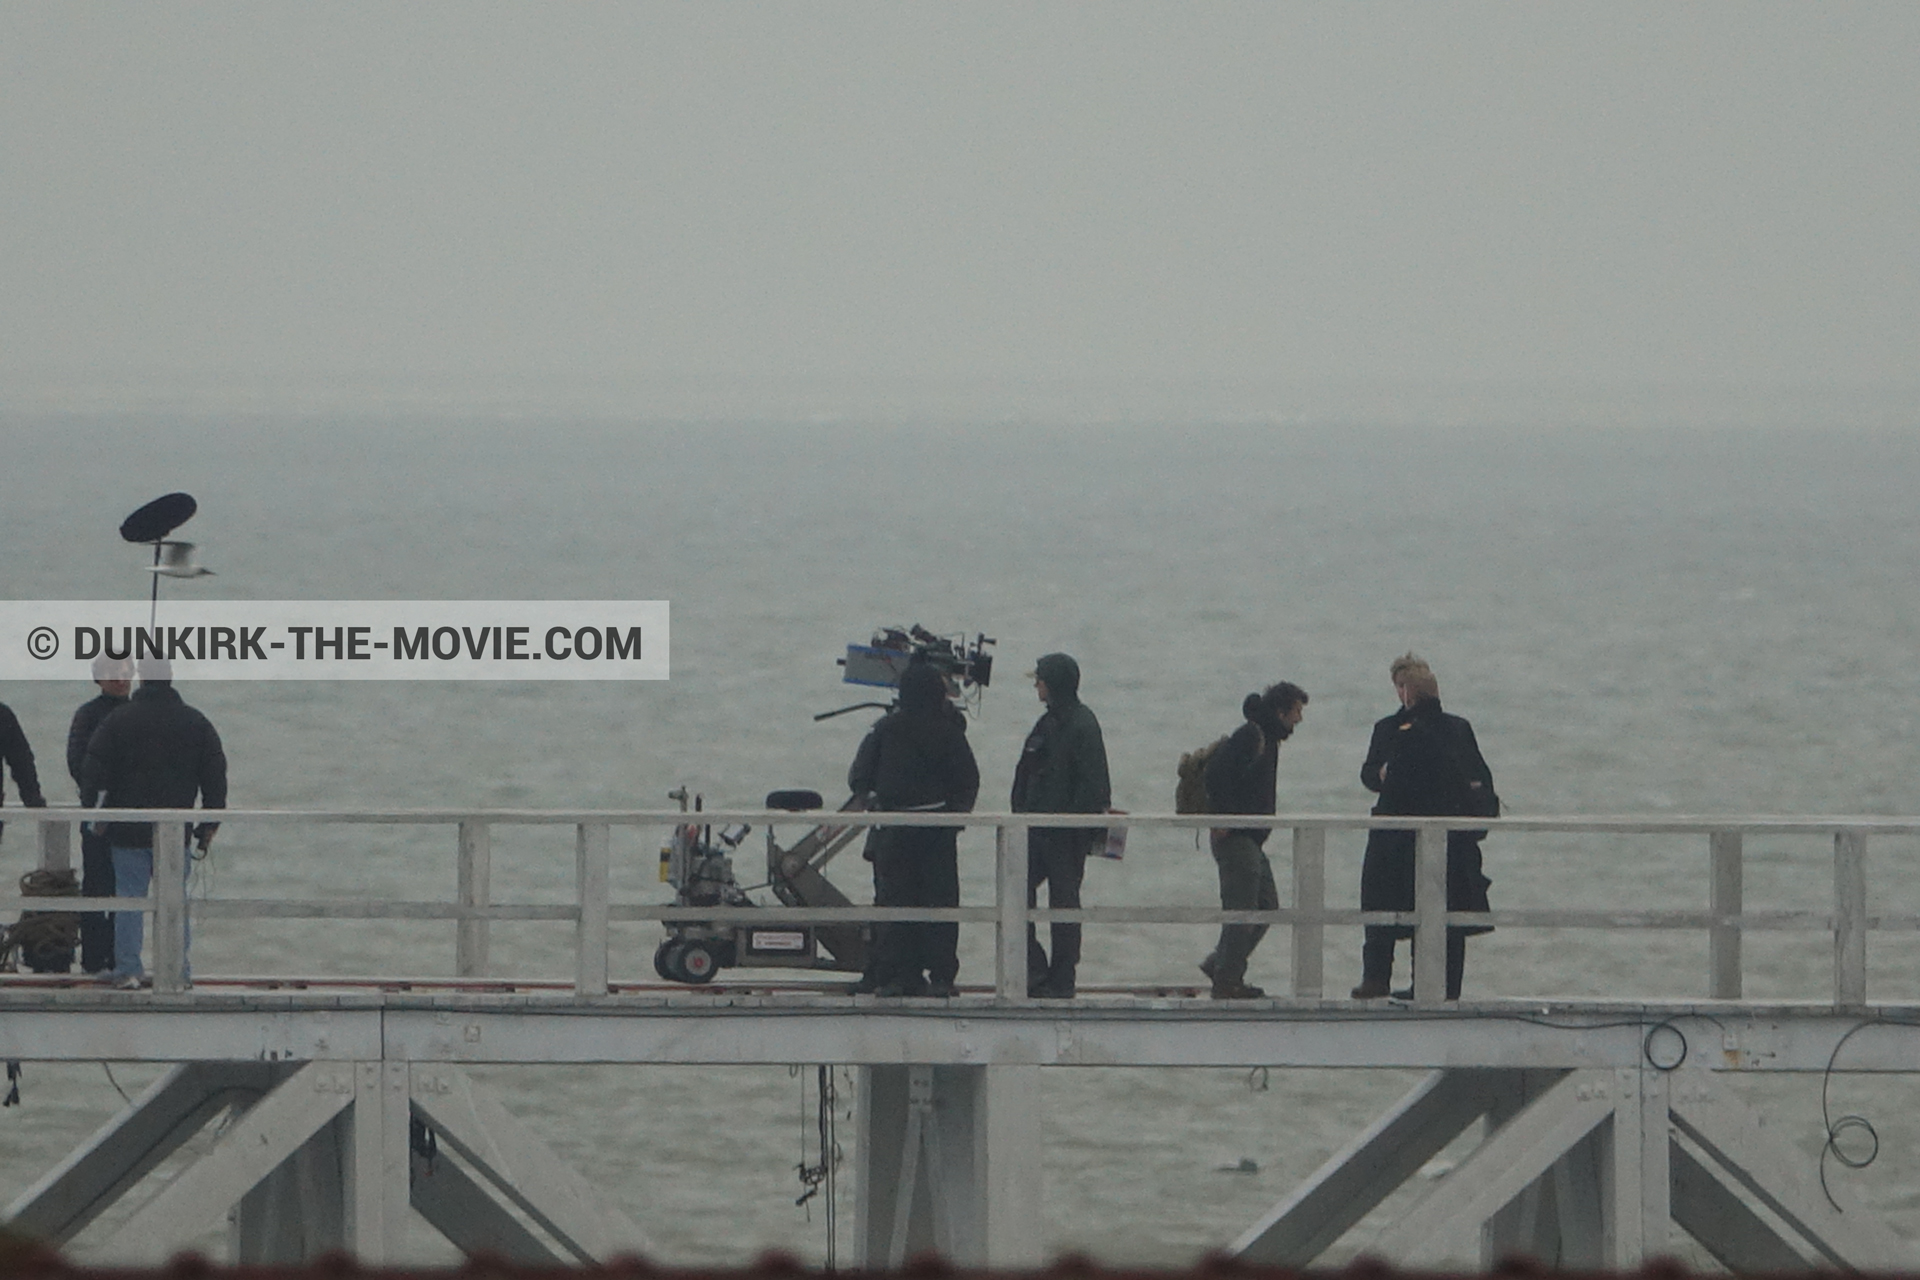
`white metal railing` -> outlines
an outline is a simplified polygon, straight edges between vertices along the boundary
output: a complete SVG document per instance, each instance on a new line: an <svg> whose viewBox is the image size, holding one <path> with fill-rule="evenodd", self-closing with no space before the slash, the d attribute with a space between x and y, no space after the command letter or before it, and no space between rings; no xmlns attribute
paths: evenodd
<svg viewBox="0 0 1920 1280"><path fill-rule="evenodd" d="M574 988L581 997L609 991L608 940L611 921L809 924L842 922L931 921L992 924L996 933L996 992L1003 1001L1027 1000L1025 927L1031 922L1281 925L1292 930L1293 995L1322 996L1324 932L1327 925L1393 924L1414 927L1415 1003L1439 1002L1444 994L1444 927L1448 924L1623 930L1704 930L1708 935L1707 986L1711 999L1739 999L1742 994L1742 936L1749 929L1830 932L1834 1007L1854 1009L1867 1001L1867 935L1874 930L1920 931L1920 913L1867 912L1866 851L1870 836L1920 836L1920 818L1671 817L1410 818L1363 815L1232 815L1231 825L1292 831L1292 905L1268 912L1168 906L1049 909L1027 907L1026 831L1036 827L1086 827L1090 815L880 813L707 810L696 815L701 824L829 823L836 826L992 827L997 831L994 904L948 908L720 908L610 902L610 832L613 827L673 827L695 817L676 811L405 810L395 811L113 810L105 820L293 825L451 826L458 870L453 901L210 898L193 903L193 914L207 918L440 919L456 921L456 973L485 976L491 920L573 921L576 927ZM1448 914L1445 903L1447 830L1482 829L1503 833L1698 835L1708 842L1708 909L1527 909ZM1415 909L1407 914L1327 908L1325 865L1327 832L1415 829ZM1743 906L1744 840L1753 835L1830 836L1833 846L1833 895L1828 910L1748 911ZM160 841L149 899L0 896L0 910L141 910L153 914L154 988L184 990L186 950L185 850L181 843ZM575 895L572 903L496 903L490 895L492 829L498 825L575 827ZM102 810L44 809L12 820L40 824L42 867L71 867L74 823L103 820ZM1221 823L1223 815L1099 815L1098 825L1198 830Z"/></svg>

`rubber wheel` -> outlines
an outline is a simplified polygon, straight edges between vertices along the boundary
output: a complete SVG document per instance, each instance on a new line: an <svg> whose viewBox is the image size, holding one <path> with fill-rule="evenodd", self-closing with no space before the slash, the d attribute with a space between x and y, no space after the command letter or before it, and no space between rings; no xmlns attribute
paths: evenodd
<svg viewBox="0 0 1920 1280"><path fill-rule="evenodd" d="M676 980L669 965L669 953L679 940L673 938L669 938L660 944L653 955L653 966L657 974L663 979L670 981Z"/></svg>
<svg viewBox="0 0 1920 1280"><path fill-rule="evenodd" d="M692 984L703 984L711 981L720 968L716 945L708 942L695 940L681 944L673 958L677 979Z"/></svg>
<svg viewBox="0 0 1920 1280"><path fill-rule="evenodd" d="M680 957L686 945L685 940L675 939L670 941L659 951L657 968L668 981L683 982L687 981L680 966Z"/></svg>

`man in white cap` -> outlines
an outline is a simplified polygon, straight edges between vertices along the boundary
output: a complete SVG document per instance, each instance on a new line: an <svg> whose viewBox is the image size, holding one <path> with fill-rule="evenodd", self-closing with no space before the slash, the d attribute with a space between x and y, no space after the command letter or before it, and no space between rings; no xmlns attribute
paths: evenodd
<svg viewBox="0 0 1920 1280"><path fill-rule="evenodd" d="M108 714L88 743L81 769L82 804L89 807L190 809L197 803L208 809L225 808L227 791L226 760L218 733L204 714L184 702L172 684L171 665L162 658L139 661L140 684L127 705ZM115 823L108 825L117 896L145 898L153 875L156 823ZM126 989L142 986L143 913L115 912L113 981ZM218 828L216 823L200 823L186 833L204 853Z"/></svg>

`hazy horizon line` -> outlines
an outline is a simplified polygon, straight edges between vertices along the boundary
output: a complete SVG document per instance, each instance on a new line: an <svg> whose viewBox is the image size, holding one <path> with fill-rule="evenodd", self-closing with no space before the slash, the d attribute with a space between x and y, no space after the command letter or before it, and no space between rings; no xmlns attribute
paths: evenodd
<svg viewBox="0 0 1920 1280"><path fill-rule="evenodd" d="M276 377L158 376L147 378L13 377L0 386L0 413L93 417L162 413L193 418L248 416L297 419L317 416L677 422L760 422L799 425L910 423L1121 425L1200 423L1260 425L1555 425L1559 426L1766 425L1920 425L1920 383L1883 384L1786 382L1771 385L1543 379L1521 381L1392 379L1319 381L1186 378L1001 377L973 379L835 375L706 375L636 379L358 375Z"/></svg>

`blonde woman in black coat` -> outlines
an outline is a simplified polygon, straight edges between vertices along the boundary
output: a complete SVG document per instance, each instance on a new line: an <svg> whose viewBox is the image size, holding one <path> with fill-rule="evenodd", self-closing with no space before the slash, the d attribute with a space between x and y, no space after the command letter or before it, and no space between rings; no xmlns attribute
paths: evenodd
<svg viewBox="0 0 1920 1280"><path fill-rule="evenodd" d="M1361 775L1363 784L1380 795L1372 811L1375 815L1435 816L1498 816L1498 800L1491 775L1468 720L1442 710L1436 676L1425 662L1410 653L1392 663L1391 674L1402 708L1376 723ZM1415 833L1412 829L1376 829L1370 832L1362 869L1361 910L1407 912L1414 910ZM1447 909L1451 912L1488 912L1488 879L1482 872L1480 847L1485 831L1458 830L1447 836ZM1350 993L1354 999L1373 999L1389 995L1397 940L1413 936L1410 926L1370 926L1365 927L1362 982ZM1460 998L1467 936L1491 931L1491 926L1448 926L1446 942L1446 998Z"/></svg>

